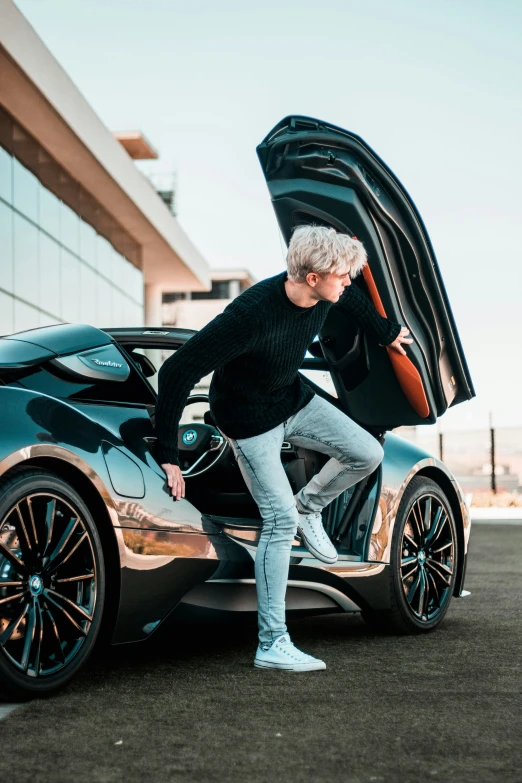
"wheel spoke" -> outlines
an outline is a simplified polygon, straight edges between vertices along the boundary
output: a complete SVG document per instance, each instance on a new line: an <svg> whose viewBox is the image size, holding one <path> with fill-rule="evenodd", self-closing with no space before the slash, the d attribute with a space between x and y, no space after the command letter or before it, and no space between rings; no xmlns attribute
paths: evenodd
<svg viewBox="0 0 522 783"><path fill-rule="evenodd" d="M410 557L403 558L401 561L401 568L406 567L404 566L409 565L414 562L417 562L417 557L415 556L408 556Z"/></svg>
<svg viewBox="0 0 522 783"><path fill-rule="evenodd" d="M49 594L49 590L45 590L44 593L46 597L55 607L68 621L69 623L73 625L81 636L85 637L87 634L81 626L74 620L66 609L62 606Z"/></svg>
<svg viewBox="0 0 522 783"><path fill-rule="evenodd" d="M434 594L435 592L435 597L437 601L437 605L440 606L440 598L439 593L436 582L432 574L428 571L426 571L426 576L428 580L431 584L433 588Z"/></svg>
<svg viewBox="0 0 522 783"><path fill-rule="evenodd" d="M22 657L20 664L25 673L28 669L30 653L31 648L35 635L37 620L37 613L35 605L36 602L33 600L32 604L28 605L28 616Z"/></svg>
<svg viewBox="0 0 522 783"><path fill-rule="evenodd" d="M63 651L62 644L57 626L52 613L48 606L43 610L47 618L52 630L52 638L54 645L56 649L56 654L59 658L61 663L65 665L65 659Z"/></svg>
<svg viewBox="0 0 522 783"><path fill-rule="evenodd" d="M48 588L46 592L53 596L57 599L65 602L70 609L75 610L81 615L82 619L88 620L90 623L92 620L92 616L82 607L72 601L68 598L62 594L50 588Z"/></svg>
<svg viewBox="0 0 522 783"><path fill-rule="evenodd" d="M417 504L416 502L412 508L412 515L414 520L418 535L419 543L422 543L423 539L422 522L417 516ZM420 513L420 507L419 510Z"/></svg>
<svg viewBox="0 0 522 783"><path fill-rule="evenodd" d="M430 530L431 526L432 497L428 496L426 500L425 506L424 523L424 529L426 533Z"/></svg>
<svg viewBox="0 0 522 783"><path fill-rule="evenodd" d="M55 583L64 583L77 582L87 580L93 580L95 577L94 573L88 573L88 574L67 578L57 579Z"/></svg>
<svg viewBox="0 0 522 783"><path fill-rule="evenodd" d="M54 498L46 504L47 506L45 520L45 527L46 535L45 546L43 547L42 556L47 556L53 534L57 500Z"/></svg>
<svg viewBox="0 0 522 783"><path fill-rule="evenodd" d="M453 546L453 542L451 541L436 549L431 549L430 547L430 550L432 554L437 554L443 551L448 548Z"/></svg>
<svg viewBox="0 0 522 783"><path fill-rule="evenodd" d="M26 591L25 591L18 593L13 594L15 595L8 596L0 599L0 605L4 604L18 600L24 596Z"/></svg>
<svg viewBox="0 0 522 783"><path fill-rule="evenodd" d="M36 549L38 550L39 546L39 543L36 528L33 511L32 505L30 496L26 500L29 513Z"/></svg>
<svg viewBox="0 0 522 783"><path fill-rule="evenodd" d="M415 580L411 586L407 596L408 603L409 601L410 605L412 601L419 586L421 578L421 571L419 567L419 572Z"/></svg>
<svg viewBox="0 0 522 783"><path fill-rule="evenodd" d="M16 514L13 515L14 526L16 529L21 550L25 559L29 567L31 563L34 563L34 555L32 547L32 543L28 534L19 503L15 508Z"/></svg>
<svg viewBox="0 0 522 783"><path fill-rule="evenodd" d="M53 571L57 569L62 562L64 562L64 552L76 529L79 523L79 517L72 517L69 522L58 544L46 562L45 566L47 571Z"/></svg>
<svg viewBox="0 0 522 783"><path fill-rule="evenodd" d="M447 515L441 506L436 513L434 523L431 529L427 538L427 544L432 546L440 535L447 519Z"/></svg>
<svg viewBox="0 0 522 783"><path fill-rule="evenodd" d="M406 573L401 577L403 582L404 582L416 572L419 567L417 560L415 558L415 561L411 570Z"/></svg>
<svg viewBox="0 0 522 783"><path fill-rule="evenodd" d="M427 595L426 594L427 592L426 587L427 589L425 570L424 568L421 568L421 577L420 584L419 599L418 612L421 617L424 615Z"/></svg>
<svg viewBox="0 0 522 783"><path fill-rule="evenodd" d="M419 544L410 536L406 533L404 533L404 537L409 544L409 545L413 547L417 550L419 549Z"/></svg>
<svg viewBox="0 0 522 783"><path fill-rule="evenodd" d="M428 558L427 561L428 563L432 564L443 571L448 575L450 576L453 574L453 570L448 566L440 562L435 560L432 558Z"/></svg>
<svg viewBox="0 0 522 783"><path fill-rule="evenodd" d="M8 642L12 635L17 629L19 625L28 612L29 606L27 603L22 612L17 619L13 620L10 624L4 631L0 637L0 646L4 646Z"/></svg>
<svg viewBox="0 0 522 783"><path fill-rule="evenodd" d="M38 601L35 601L36 612L37 616L37 627L35 631L34 642L34 670L35 676L39 676L41 654L43 639L43 617L42 610Z"/></svg>
<svg viewBox="0 0 522 783"><path fill-rule="evenodd" d="M20 587L24 584L23 583L22 581L0 581L0 589L7 587Z"/></svg>
<svg viewBox="0 0 522 783"><path fill-rule="evenodd" d="M19 575L23 576L26 572L26 567L22 561L9 549L0 541L0 553L5 559L9 561Z"/></svg>
<svg viewBox="0 0 522 783"><path fill-rule="evenodd" d="M58 565L53 567L53 571L60 567L62 567L65 563L74 553L83 542L84 540L88 538L88 534L85 530L77 541L74 546L64 558L58 564Z"/></svg>
<svg viewBox="0 0 522 783"><path fill-rule="evenodd" d="M435 566L439 566L440 564L430 559L426 561L429 568L448 586L451 584L451 576L452 572L450 570L450 575L448 576L436 568Z"/></svg>

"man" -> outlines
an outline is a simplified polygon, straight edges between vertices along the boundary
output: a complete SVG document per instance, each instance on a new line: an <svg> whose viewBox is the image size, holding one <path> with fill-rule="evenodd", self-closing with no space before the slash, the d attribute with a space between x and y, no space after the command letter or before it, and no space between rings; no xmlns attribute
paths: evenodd
<svg viewBox="0 0 522 783"><path fill-rule="evenodd" d="M322 525L320 510L345 490L374 471L383 458L383 450L376 439L322 397L316 394L298 372L307 349L321 328L331 307L339 307L382 345L389 345L404 355L403 343L412 343L407 329L380 316L361 290L350 283L366 264L366 254L360 241L326 227L304 226L295 229L287 252L287 271L250 287L226 307L224 311L166 361L159 372L159 393L156 411L157 458L167 476L172 495L179 500L186 492L180 469L177 448L177 428L189 392L200 379L215 369L209 394L211 412L220 430L228 437L245 482L259 508L263 523L255 561L255 571L258 601L259 643L254 664L258 667L303 671L325 669L325 663L295 648L285 626L285 598L292 542L298 530L305 546L320 560L332 564L338 556ZM331 459L294 498L279 456L283 440L327 454Z"/></svg>

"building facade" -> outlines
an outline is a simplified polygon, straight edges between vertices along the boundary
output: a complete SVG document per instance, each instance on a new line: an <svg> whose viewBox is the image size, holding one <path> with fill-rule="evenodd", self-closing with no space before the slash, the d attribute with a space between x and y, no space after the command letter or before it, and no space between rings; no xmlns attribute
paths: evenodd
<svg viewBox="0 0 522 783"><path fill-rule="evenodd" d="M210 287L208 266L159 195L134 163L127 139L114 138L11 0L0 3L0 335L60 322L82 322L104 327L132 325L161 325L162 290L205 291Z"/></svg>
<svg viewBox="0 0 522 783"><path fill-rule="evenodd" d="M237 296L257 281L247 269L211 269L209 273L211 286L210 290L204 291L178 292L179 291L164 292L162 296L162 324L199 330L225 309L228 304Z"/></svg>
<svg viewBox="0 0 522 783"><path fill-rule="evenodd" d="M80 183L72 181L60 165L49 157L36 141L4 111L0 110L0 335L55 323L77 321L105 327L144 323L144 288L143 273L140 267L140 247L82 187Z"/></svg>

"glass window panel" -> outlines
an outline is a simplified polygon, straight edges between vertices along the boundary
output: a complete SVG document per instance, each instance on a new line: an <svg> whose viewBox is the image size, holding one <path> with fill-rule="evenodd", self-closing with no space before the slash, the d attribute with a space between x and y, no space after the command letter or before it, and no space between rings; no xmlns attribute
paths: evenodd
<svg viewBox="0 0 522 783"><path fill-rule="evenodd" d="M124 320L125 306L124 302L125 298L123 294L119 290L113 286L112 289L112 304L113 322L113 326L118 327L124 325Z"/></svg>
<svg viewBox="0 0 522 783"><path fill-rule="evenodd" d="M112 247L111 270L110 280L117 286L123 290L125 285L124 274L124 270L123 266L124 260L122 256Z"/></svg>
<svg viewBox="0 0 522 783"><path fill-rule="evenodd" d="M16 332L23 331L39 327L39 320L40 314L38 309L18 300L14 300L14 331Z"/></svg>
<svg viewBox="0 0 522 783"><path fill-rule="evenodd" d="M62 248L61 253L61 317L68 322L78 322L80 310L80 261L70 253Z"/></svg>
<svg viewBox="0 0 522 783"><path fill-rule="evenodd" d="M97 235L96 261L98 271L106 277L111 279L112 259L113 250L112 246L105 238L100 235Z"/></svg>
<svg viewBox="0 0 522 783"><path fill-rule="evenodd" d="M14 214L12 208L0 201L0 287L6 291L12 292L14 275L13 264L13 220Z"/></svg>
<svg viewBox="0 0 522 783"><path fill-rule="evenodd" d="M40 273L40 291L39 304L42 309L56 318L59 319L61 311L61 291L60 268L60 259L61 249L58 243L43 233L40 233L39 261Z"/></svg>
<svg viewBox="0 0 522 783"><path fill-rule="evenodd" d="M9 203L12 203L13 188L12 181L12 156L4 149L0 146L0 197Z"/></svg>
<svg viewBox="0 0 522 783"><path fill-rule="evenodd" d="M38 231L34 225L19 215L14 213L14 293L22 299L37 306L39 297Z"/></svg>
<svg viewBox="0 0 522 783"><path fill-rule="evenodd" d="M320 369L301 369L299 372L333 397L337 397L338 396L332 379L329 371Z"/></svg>
<svg viewBox="0 0 522 783"><path fill-rule="evenodd" d="M103 278L99 276L98 281L97 312L97 325L103 328L107 328L113 326L112 309L112 296L111 285Z"/></svg>
<svg viewBox="0 0 522 783"><path fill-rule="evenodd" d="M0 335L6 335L12 333L14 330L14 300L12 296L0 291Z"/></svg>
<svg viewBox="0 0 522 783"><path fill-rule="evenodd" d="M61 240L62 244L77 255L79 251L79 229L80 219L78 215L64 203L61 201Z"/></svg>
<svg viewBox="0 0 522 783"><path fill-rule="evenodd" d="M39 225L59 242L61 237L60 226L61 202L52 192L42 186L40 190L40 204Z"/></svg>
<svg viewBox="0 0 522 783"><path fill-rule="evenodd" d="M133 289L133 297L135 301L139 303L143 310L144 298L144 286L143 273L137 268L133 267L134 284Z"/></svg>
<svg viewBox="0 0 522 783"><path fill-rule="evenodd" d="M97 235L93 227L84 221L80 219L80 257L95 269L96 267Z"/></svg>
<svg viewBox="0 0 522 783"><path fill-rule="evenodd" d="M30 219L36 223L38 222L39 180L15 158L13 158L13 202L15 207Z"/></svg>
<svg viewBox="0 0 522 783"><path fill-rule="evenodd" d="M82 323L95 325L97 321L97 278L99 277L96 272L84 263L80 264L81 294L81 298L79 319Z"/></svg>

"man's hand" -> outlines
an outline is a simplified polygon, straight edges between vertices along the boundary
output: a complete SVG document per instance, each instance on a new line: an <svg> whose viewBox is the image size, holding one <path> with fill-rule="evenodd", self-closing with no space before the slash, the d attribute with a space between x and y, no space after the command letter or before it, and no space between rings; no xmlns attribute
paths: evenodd
<svg viewBox="0 0 522 783"><path fill-rule="evenodd" d="M410 344L414 341L406 336L410 334L410 332L406 327L402 327L400 332L396 339L388 346L395 350L404 355L407 355L401 344Z"/></svg>
<svg viewBox="0 0 522 783"><path fill-rule="evenodd" d="M179 501L180 499L185 497L185 483L179 466L167 463L161 465L161 467L164 471L167 477L167 482L170 489L171 495Z"/></svg>

